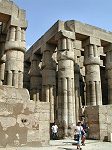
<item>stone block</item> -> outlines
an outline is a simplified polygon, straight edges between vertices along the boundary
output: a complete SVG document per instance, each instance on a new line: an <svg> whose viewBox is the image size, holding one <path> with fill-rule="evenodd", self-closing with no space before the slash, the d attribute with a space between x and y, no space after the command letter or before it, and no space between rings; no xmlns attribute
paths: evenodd
<svg viewBox="0 0 112 150"><path fill-rule="evenodd" d="M85 110L87 114L92 115L98 115L99 113L99 107L97 106L88 106L88 108L87 106Z"/></svg>
<svg viewBox="0 0 112 150"><path fill-rule="evenodd" d="M85 47L87 45L93 44L94 45L101 46L101 42L99 38L97 38L90 36L87 40L83 42L83 47Z"/></svg>
<svg viewBox="0 0 112 150"><path fill-rule="evenodd" d="M50 114L48 113L41 112L39 116L39 120L42 121L48 121L49 119Z"/></svg>
<svg viewBox="0 0 112 150"><path fill-rule="evenodd" d="M74 43L74 49L77 50L82 50L82 42L78 40L75 40Z"/></svg>

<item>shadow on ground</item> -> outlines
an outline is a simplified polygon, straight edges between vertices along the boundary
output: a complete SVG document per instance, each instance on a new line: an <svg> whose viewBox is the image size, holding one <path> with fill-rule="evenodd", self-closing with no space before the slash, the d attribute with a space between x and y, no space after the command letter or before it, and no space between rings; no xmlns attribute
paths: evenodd
<svg viewBox="0 0 112 150"><path fill-rule="evenodd" d="M75 148L67 148L57 147L62 149L65 150L77 150L77 148L73 149Z"/></svg>

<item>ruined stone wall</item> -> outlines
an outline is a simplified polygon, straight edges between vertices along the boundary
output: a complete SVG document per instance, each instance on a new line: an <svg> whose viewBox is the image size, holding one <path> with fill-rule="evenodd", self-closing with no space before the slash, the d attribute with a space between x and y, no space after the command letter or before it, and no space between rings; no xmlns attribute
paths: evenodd
<svg viewBox="0 0 112 150"><path fill-rule="evenodd" d="M39 146L48 145L49 141L49 120L50 116L49 111L49 103L41 103L39 102L35 104L35 102L33 101L29 101L29 95L27 90L25 89L15 89L14 87L0 86L0 147L13 146L33 146Z"/></svg>

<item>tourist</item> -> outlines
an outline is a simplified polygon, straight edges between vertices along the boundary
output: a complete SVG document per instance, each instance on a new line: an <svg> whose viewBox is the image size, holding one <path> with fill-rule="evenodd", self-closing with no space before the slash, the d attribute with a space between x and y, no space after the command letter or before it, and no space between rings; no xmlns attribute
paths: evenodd
<svg viewBox="0 0 112 150"><path fill-rule="evenodd" d="M85 134L85 133L82 126L81 127L81 122L80 120L77 124L77 126L75 128L75 134L77 137L77 149L81 150L82 149L81 146L82 132Z"/></svg>
<svg viewBox="0 0 112 150"><path fill-rule="evenodd" d="M81 125L83 128L84 129L84 132L82 132L82 142L81 142L83 146L85 146L85 141L87 136L87 133L88 133L88 128L89 128L85 120L85 118L83 116L81 121ZM85 132L85 133L84 133Z"/></svg>
<svg viewBox="0 0 112 150"><path fill-rule="evenodd" d="M51 128L52 132L52 138L53 140L57 140L58 136L58 127L55 122L54 123Z"/></svg>

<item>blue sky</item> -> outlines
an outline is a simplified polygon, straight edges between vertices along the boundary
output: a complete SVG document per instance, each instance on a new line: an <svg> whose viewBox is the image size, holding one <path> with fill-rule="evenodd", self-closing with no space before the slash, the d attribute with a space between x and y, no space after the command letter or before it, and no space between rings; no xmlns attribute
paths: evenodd
<svg viewBox="0 0 112 150"><path fill-rule="evenodd" d="M26 14L28 22L28 27L26 33L26 37L27 47L31 46L31 45L39 39L57 20L64 20L62 21L71 20L76 20L92 25L105 29L109 31L112 31L112 0L13 0L19 7L25 10L26 10Z"/></svg>

